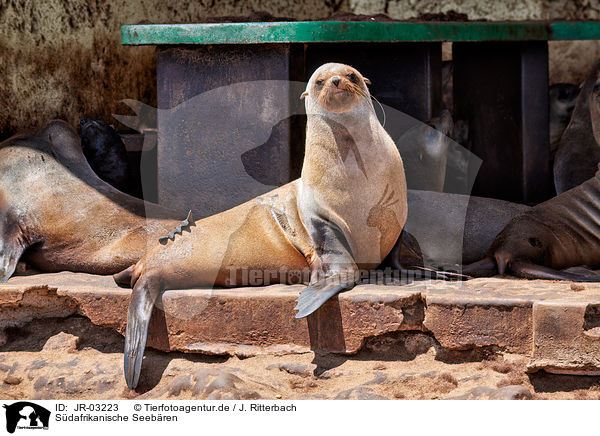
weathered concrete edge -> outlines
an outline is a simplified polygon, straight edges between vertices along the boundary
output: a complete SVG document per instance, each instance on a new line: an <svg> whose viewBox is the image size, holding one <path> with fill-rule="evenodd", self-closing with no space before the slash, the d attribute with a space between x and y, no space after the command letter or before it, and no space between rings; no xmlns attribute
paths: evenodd
<svg viewBox="0 0 600 436"><path fill-rule="evenodd" d="M600 376L600 311L597 304L590 302L540 301L533 304L533 341L532 360L527 367L528 372L535 372L541 370L557 374Z"/></svg>
<svg viewBox="0 0 600 436"><path fill-rule="evenodd" d="M318 312L305 319L294 319L295 300L303 286L274 285L269 287L214 290L203 289L166 292L157 305L150 328L149 346L166 351L245 356L266 353L299 353L314 349L347 354L357 353L368 338L406 330L428 331L446 348L459 350L492 346L527 355L531 353L531 302L520 300L470 298L466 296L426 295L423 288L409 288L394 286L360 286L331 300ZM25 324L38 317L83 315L96 325L112 328L123 334L131 290L93 286L26 286L0 285L0 328Z"/></svg>

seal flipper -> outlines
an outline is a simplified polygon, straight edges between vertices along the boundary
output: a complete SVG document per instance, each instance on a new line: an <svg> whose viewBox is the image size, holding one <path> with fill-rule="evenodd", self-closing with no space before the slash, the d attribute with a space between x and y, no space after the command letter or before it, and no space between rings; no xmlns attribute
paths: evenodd
<svg viewBox="0 0 600 436"><path fill-rule="evenodd" d="M19 260L24 251L25 247L17 240L0 240L0 283L4 283L13 275Z"/></svg>
<svg viewBox="0 0 600 436"><path fill-rule="evenodd" d="M522 278L531 279L565 280L580 282L600 282L600 277L588 276L581 275L563 271L556 270L545 266L535 264L522 262L512 262L510 269L515 275Z"/></svg>
<svg viewBox="0 0 600 436"><path fill-rule="evenodd" d="M124 356L124 372L127 385L130 389L134 389L138 384L144 352L146 344L149 324L152 312L156 299L161 291L160 287L154 280L143 277L136 282L133 290L128 311L128 318L125 337Z"/></svg>
<svg viewBox="0 0 600 436"><path fill-rule="evenodd" d="M319 308L330 298L340 292L346 290L351 289L358 282L357 274L352 274L350 279L344 280L344 274L340 274L328 277L311 284L301 292L297 301L297 305L295 309L299 311L294 318L302 318L308 316Z"/></svg>
<svg viewBox="0 0 600 436"><path fill-rule="evenodd" d="M315 311L334 295L342 291L350 289L359 281L358 268L354 260L349 243L338 225L332 221L319 217L315 217L310 220L309 229L315 248L315 256L311 262L311 284L300 293L296 308L297 312L296 318L306 317Z"/></svg>
<svg viewBox="0 0 600 436"><path fill-rule="evenodd" d="M133 288L131 281L133 275L134 267L135 269L135 264L122 271L113 275L113 278L116 284L120 287L127 288Z"/></svg>
<svg viewBox="0 0 600 436"><path fill-rule="evenodd" d="M464 265L462 269L462 273L470 276L477 277L489 277L498 274L498 268L496 262L493 258L489 256L485 258L465 266Z"/></svg>
<svg viewBox="0 0 600 436"><path fill-rule="evenodd" d="M383 269L390 267L402 271L410 270L416 267L424 267L423 255L417 239L403 228L400 235L391 251L381 263L380 268Z"/></svg>
<svg viewBox="0 0 600 436"><path fill-rule="evenodd" d="M377 269L384 270L388 267L399 271L402 276L411 276L414 278L424 278L442 280L461 280L470 278L471 277L452 271L444 271L428 267L425 267L422 252L419 243L415 237L404 229L403 229L394 246L390 252Z"/></svg>

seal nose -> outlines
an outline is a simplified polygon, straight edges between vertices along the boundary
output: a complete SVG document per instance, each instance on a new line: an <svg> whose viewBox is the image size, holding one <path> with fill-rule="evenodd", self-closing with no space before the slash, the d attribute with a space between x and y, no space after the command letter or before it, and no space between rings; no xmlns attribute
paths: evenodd
<svg viewBox="0 0 600 436"><path fill-rule="evenodd" d="M497 266L499 275L504 275L505 272L509 266L510 261L510 257L508 254L504 253L500 252L502 253L496 253L495 257L496 259Z"/></svg>
<svg viewBox="0 0 600 436"><path fill-rule="evenodd" d="M340 82L340 78L339 76L335 76L331 78L332 83L333 83L337 88Z"/></svg>

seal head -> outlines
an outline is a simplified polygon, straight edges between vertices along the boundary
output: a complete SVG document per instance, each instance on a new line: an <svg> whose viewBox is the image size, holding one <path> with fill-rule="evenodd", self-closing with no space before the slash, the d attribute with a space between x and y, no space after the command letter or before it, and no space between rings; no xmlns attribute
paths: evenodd
<svg viewBox="0 0 600 436"><path fill-rule="evenodd" d="M301 98L311 97L307 103L307 112L316 110L315 104L328 112L335 113L344 113L352 110L365 99L370 102L370 95L366 85L372 83L355 69L347 65L334 63L327 63L318 68L311 77L308 83L306 91L302 94Z"/></svg>

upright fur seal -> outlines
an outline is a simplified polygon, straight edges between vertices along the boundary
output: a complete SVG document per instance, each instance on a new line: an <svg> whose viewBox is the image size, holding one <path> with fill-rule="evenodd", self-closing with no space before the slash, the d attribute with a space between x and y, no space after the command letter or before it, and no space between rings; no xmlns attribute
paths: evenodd
<svg viewBox="0 0 600 436"><path fill-rule="evenodd" d="M113 274L139 260L150 244L172 229L178 222L169 218L171 212L118 191L98 177L89 166L82 152L79 138L74 130L64 121L52 121L46 127L31 135L18 135L0 143L0 283L9 279L22 255L35 268L48 272L65 270L101 274Z"/></svg>
<svg viewBox="0 0 600 436"><path fill-rule="evenodd" d="M592 268L600 267L600 171L593 178L574 188L515 216L496 238L491 245L486 258L463 268L463 273L471 275L492 275L496 273L503 274L508 270L518 277L562 280L585 281L600 281L600 277L591 277L558 270L583 265Z"/></svg>
<svg viewBox="0 0 600 436"><path fill-rule="evenodd" d="M593 177L596 172L597 166L600 161L600 147L594 136L593 124L599 124L598 114L594 110L600 90L599 82L600 62L597 62L585 82L577 98L576 105L568 125L561 138L554 160L554 182L557 194L561 194Z"/></svg>
<svg viewBox="0 0 600 436"><path fill-rule="evenodd" d="M257 285L277 282L298 283L298 272L310 272L310 284L302 291L298 301L298 318L311 314L336 293L354 286L359 279L358 269L377 267L394 246L406 219L406 184L402 160L394 143L377 119L367 86L369 82L355 69L347 65L330 63L319 67L311 77L303 95L308 117L305 157L300 179L294 181L231 209L183 227L180 234L151 250L135 265L115 276L116 283L133 286L125 338L124 363L125 377L129 387L134 389L138 382L152 309L158 296L163 290L217 285L224 286ZM248 284L243 271L255 280Z"/></svg>

